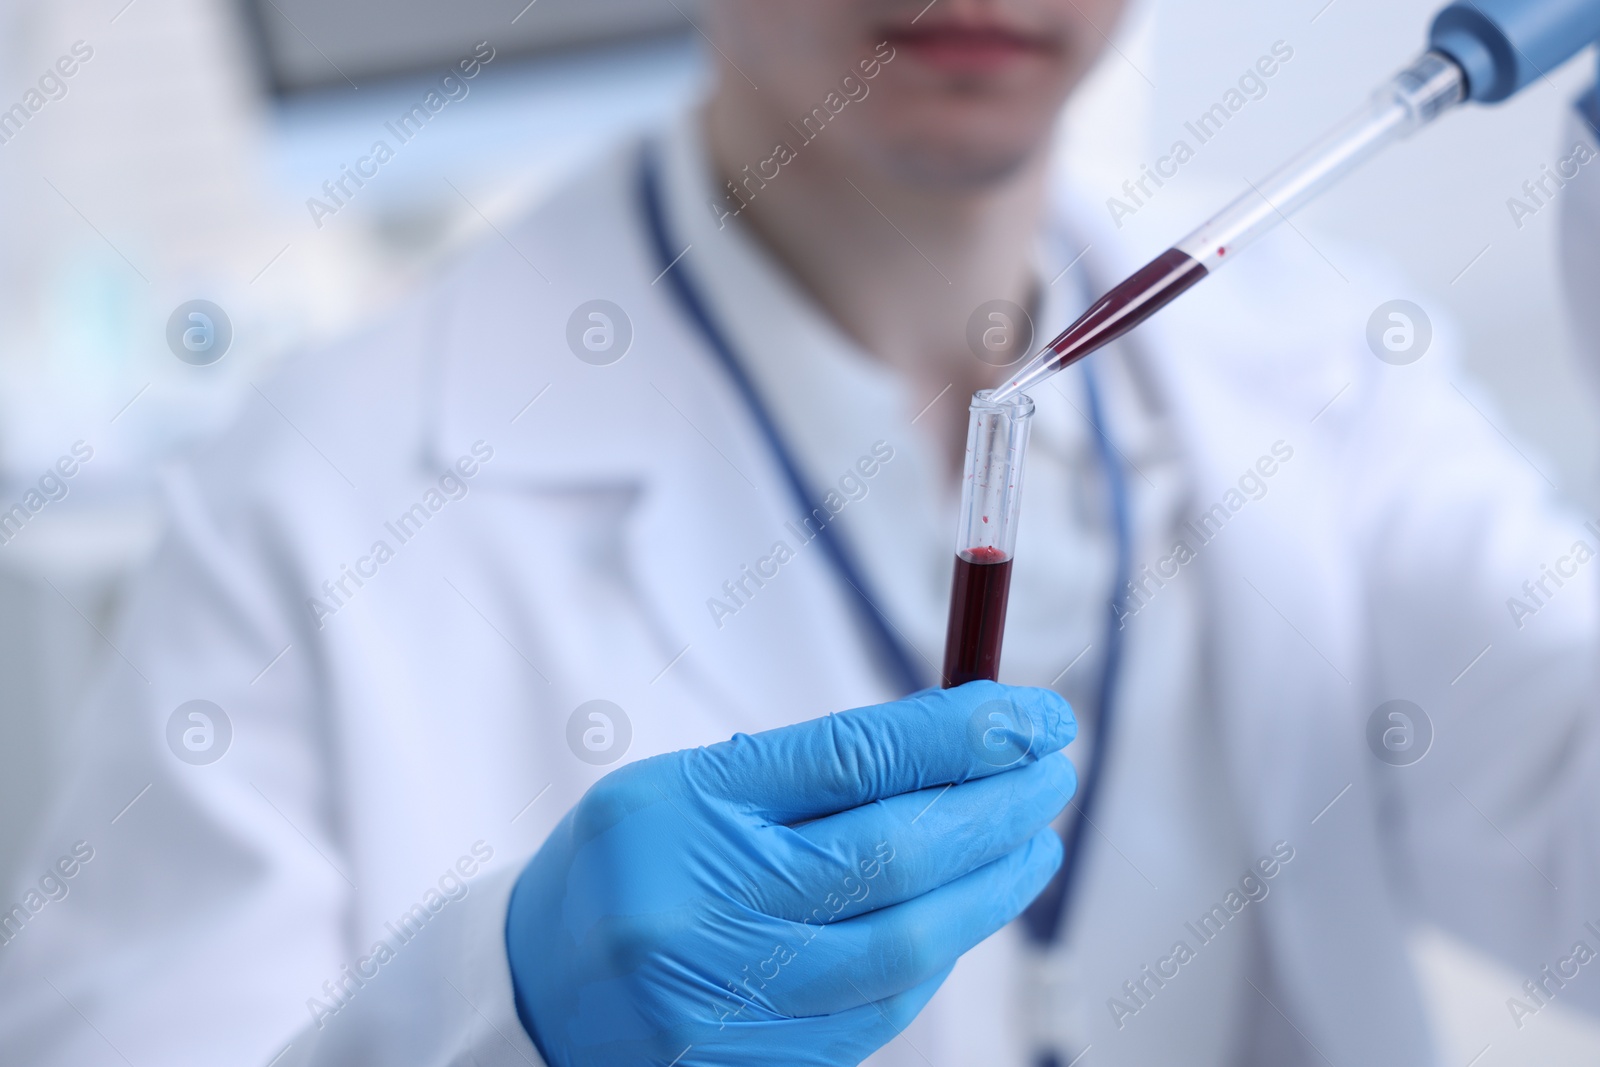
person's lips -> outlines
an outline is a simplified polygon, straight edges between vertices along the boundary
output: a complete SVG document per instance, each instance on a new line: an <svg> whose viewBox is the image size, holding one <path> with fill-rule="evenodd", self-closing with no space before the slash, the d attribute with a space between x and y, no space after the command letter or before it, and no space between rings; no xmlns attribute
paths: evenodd
<svg viewBox="0 0 1600 1067"><path fill-rule="evenodd" d="M903 49L922 63L949 73L966 74L986 74L999 72L1019 62L1054 54L1058 47L1053 40L999 26L944 23L884 30L884 38L896 49Z"/></svg>

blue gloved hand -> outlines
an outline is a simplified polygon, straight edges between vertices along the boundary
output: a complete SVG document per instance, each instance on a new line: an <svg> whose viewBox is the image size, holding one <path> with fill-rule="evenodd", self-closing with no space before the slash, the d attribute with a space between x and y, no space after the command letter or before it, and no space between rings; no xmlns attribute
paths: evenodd
<svg viewBox="0 0 1600 1067"><path fill-rule="evenodd" d="M507 945L520 1016L550 1067L855 1064L894 1037L925 1006L958 957L1017 916L1048 882L1062 859L1058 835L1048 826L1076 789L1075 771L1059 750L1074 738L1077 726L1065 701L1053 692L978 682L630 764L600 780L565 817L519 877L507 916Z"/></svg>

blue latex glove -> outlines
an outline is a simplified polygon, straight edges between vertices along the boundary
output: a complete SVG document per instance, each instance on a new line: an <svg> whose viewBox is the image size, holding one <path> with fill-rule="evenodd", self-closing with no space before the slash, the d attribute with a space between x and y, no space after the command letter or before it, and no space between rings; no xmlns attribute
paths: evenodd
<svg viewBox="0 0 1600 1067"><path fill-rule="evenodd" d="M891 1039L924 1007L960 955L1015 918L1046 884L1061 862L1061 843L1049 824L1076 788L1075 771L1060 750L1077 732L1069 706L1054 692L978 682L634 763L605 776L566 816L520 875L506 921L508 952L522 1021L551 1067L615 1067L639 1065L855 1064Z"/></svg>

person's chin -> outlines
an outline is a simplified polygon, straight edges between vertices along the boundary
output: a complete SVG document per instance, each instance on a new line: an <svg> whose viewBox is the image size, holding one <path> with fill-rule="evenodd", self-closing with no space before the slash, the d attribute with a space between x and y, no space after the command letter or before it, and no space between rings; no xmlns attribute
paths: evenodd
<svg viewBox="0 0 1600 1067"><path fill-rule="evenodd" d="M955 191L978 191L1006 183L1027 167L1040 149L1039 142L997 141L991 138L960 139L944 137L917 138L907 137L885 145L887 167L898 180L919 188Z"/></svg>

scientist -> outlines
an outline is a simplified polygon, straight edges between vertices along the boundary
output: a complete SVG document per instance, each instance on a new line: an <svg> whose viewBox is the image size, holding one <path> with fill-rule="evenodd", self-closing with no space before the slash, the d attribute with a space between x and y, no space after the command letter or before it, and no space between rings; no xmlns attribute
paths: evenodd
<svg viewBox="0 0 1600 1067"><path fill-rule="evenodd" d="M1119 0L814 0L804 5L708 0L703 15L716 82L702 108L617 149L361 338L296 364L170 484L170 538L132 594L76 778L40 842L36 870L92 852L48 899L27 888L0 923L0 1060L21 1064L273 1065L972 1064L1394 1065L1433 1063L1434 1046L1406 938L1421 923L1451 931L1531 980L1508 1036L1550 1005L1600 1006L1591 977L1539 984L1600 922L1600 829L1595 742L1600 543L1455 387L1444 339L1410 362L1375 358L1366 324L1393 291L1359 273L1329 296L1324 263L1292 235L1262 247L1127 339L1039 390L1001 685L937 692L967 395L1000 379L1028 329L1049 336L1137 261L1094 202L1051 202L1048 158L1059 108L1101 50Z"/></svg>

